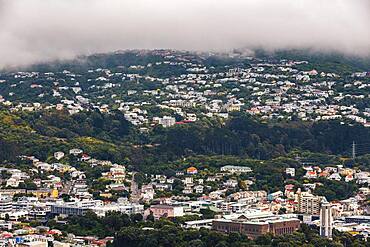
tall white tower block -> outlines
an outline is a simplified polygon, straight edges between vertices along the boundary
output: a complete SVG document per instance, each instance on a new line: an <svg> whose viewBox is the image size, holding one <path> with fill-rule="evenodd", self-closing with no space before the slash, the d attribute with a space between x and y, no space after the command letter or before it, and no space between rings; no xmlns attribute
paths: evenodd
<svg viewBox="0 0 370 247"><path fill-rule="evenodd" d="M327 238L332 239L333 221L332 211L331 204L324 198L321 203L320 214L320 235Z"/></svg>

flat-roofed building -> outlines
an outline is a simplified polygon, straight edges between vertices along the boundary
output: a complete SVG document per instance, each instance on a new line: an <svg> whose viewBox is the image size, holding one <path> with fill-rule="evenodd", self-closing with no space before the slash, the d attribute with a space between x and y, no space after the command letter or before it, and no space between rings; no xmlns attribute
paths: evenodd
<svg viewBox="0 0 370 247"><path fill-rule="evenodd" d="M184 216L184 211L182 206L177 206L160 204L158 205L152 205L150 208L150 212L153 213L153 216L158 219L159 218L164 217L168 217L170 218L175 217L179 217Z"/></svg>
<svg viewBox="0 0 370 247"><path fill-rule="evenodd" d="M306 192L299 192L298 195L298 212L305 214L314 215L319 215L320 213L321 202L323 198L322 196L316 196Z"/></svg>
<svg viewBox="0 0 370 247"><path fill-rule="evenodd" d="M236 173L248 173L252 172L252 169L249 167L244 166L240 166L226 165L228 166L224 166L219 169L223 172Z"/></svg>
<svg viewBox="0 0 370 247"><path fill-rule="evenodd" d="M183 226L185 228L191 228L196 229L205 228L210 229L212 228L212 224L214 220L215 219L203 219L205 220L201 220L189 221L185 222Z"/></svg>
<svg viewBox="0 0 370 247"><path fill-rule="evenodd" d="M286 219L275 219L260 221L253 221L241 219L232 220L222 219L218 219L213 221L212 225L212 229L218 231L228 233L235 232L246 235L249 238L254 239L265 234L270 233L274 235L278 235L289 234L299 229L300 225L300 221L295 218L290 218Z"/></svg>
<svg viewBox="0 0 370 247"><path fill-rule="evenodd" d="M13 203L11 198L6 196L1 196L0 199L0 213L8 213L12 211L12 203Z"/></svg>
<svg viewBox="0 0 370 247"><path fill-rule="evenodd" d="M364 215L358 215L356 216L351 216L345 217L345 222L348 223L366 224L370 224L370 216Z"/></svg>

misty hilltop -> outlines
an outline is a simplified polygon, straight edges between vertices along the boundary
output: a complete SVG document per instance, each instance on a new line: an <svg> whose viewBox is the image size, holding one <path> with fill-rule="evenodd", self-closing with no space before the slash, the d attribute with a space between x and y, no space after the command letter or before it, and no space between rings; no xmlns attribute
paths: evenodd
<svg viewBox="0 0 370 247"><path fill-rule="evenodd" d="M310 49L285 49L273 51L262 49L257 49L253 50L242 48L240 49L234 49L228 52L203 52L171 50L167 49L155 50L123 50L105 53L99 53L88 55L80 55L70 59L57 59L49 61L20 66L11 66L4 68L0 71L6 72L19 71L38 71L42 72L53 71L59 71L65 69L75 71L81 71L89 69L95 69L105 67L109 68L116 67L128 67L132 65L147 65L147 63L162 61L163 57L156 54L161 54L167 52L185 54L195 60L207 63L211 61L210 65L214 62L220 62L224 64L235 65L242 64L250 59L259 59L273 61L278 61L282 59L289 60L304 60L310 62L312 69L324 66L328 72L334 72L338 71L351 73L355 71L370 71L370 57L360 57L353 55L346 55L336 52L324 52L314 51Z"/></svg>
<svg viewBox="0 0 370 247"><path fill-rule="evenodd" d="M293 1L285 0L221 0L217 1L209 0L141 0L131 1L109 0L76 0L72 1L58 0L53 1L31 0L18 0L4 1L0 2L0 52L1 56L0 67L25 65L58 59L70 59L80 55L110 52L123 49L174 49L200 51L229 51L235 48L244 47L251 49L261 48L272 51L282 49L310 49L323 52L337 52L348 55L365 56L370 55L370 2L366 0L334 0L330 1L310 0Z"/></svg>

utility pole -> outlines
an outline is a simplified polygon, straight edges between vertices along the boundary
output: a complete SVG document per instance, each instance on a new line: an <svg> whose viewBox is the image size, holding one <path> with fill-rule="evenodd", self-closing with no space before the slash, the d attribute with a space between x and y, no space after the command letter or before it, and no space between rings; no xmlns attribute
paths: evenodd
<svg viewBox="0 0 370 247"><path fill-rule="evenodd" d="M355 160L356 156L356 145L354 141L353 140L352 147L352 159Z"/></svg>

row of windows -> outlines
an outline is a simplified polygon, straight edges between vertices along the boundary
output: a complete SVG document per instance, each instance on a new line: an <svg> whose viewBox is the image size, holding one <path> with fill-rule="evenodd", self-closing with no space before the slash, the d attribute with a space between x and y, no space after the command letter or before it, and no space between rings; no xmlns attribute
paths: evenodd
<svg viewBox="0 0 370 247"><path fill-rule="evenodd" d="M240 226L236 225L237 226L231 225L218 225L217 228L219 230L231 232L239 232L240 230ZM256 228L251 228L247 226L243 226L242 229L243 231L248 232L255 233L260 232L260 229Z"/></svg>
<svg viewBox="0 0 370 247"><path fill-rule="evenodd" d="M240 227L237 225L217 225L216 228L218 230L226 232L238 232L240 231ZM283 228L279 228L274 230L275 234L276 234L280 235L294 232L297 229L294 227L285 227ZM257 228L251 228L247 226L243 226L242 228L243 232L254 234L261 232L261 229Z"/></svg>
<svg viewBox="0 0 370 247"><path fill-rule="evenodd" d="M280 228L275 230L275 233L279 235L282 234L284 234L291 233L295 231L295 228L293 227L287 227L285 228Z"/></svg>

